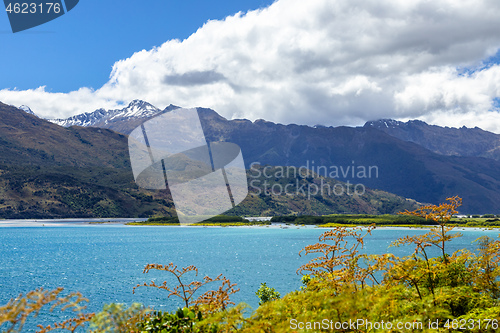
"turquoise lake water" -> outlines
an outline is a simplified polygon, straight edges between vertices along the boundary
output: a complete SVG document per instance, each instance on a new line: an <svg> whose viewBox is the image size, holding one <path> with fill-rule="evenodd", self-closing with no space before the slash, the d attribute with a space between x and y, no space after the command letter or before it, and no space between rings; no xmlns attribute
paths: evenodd
<svg viewBox="0 0 500 333"><path fill-rule="evenodd" d="M142 273L145 265L149 263L167 264L173 262L179 266L196 265L199 269L199 279L206 275L214 277L221 273L239 286L240 292L233 295L232 300L237 303L244 302L255 308L259 305L255 292L263 281L283 294L301 288L300 277L294 272L313 256L299 256L298 252L305 246L317 242L319 236L325 229L291 227L287 229L258 227L223 228L183 227L138 227L119 225L98 225L93 226L47 227L16 227L0 228L0 306L21 293L40 287L51 289L61 286L68 292L79 291L90 300L88 310L92 312L101 311L103 304L115 302L129 304L136 302L162 310L174 310L182 304L175 298L166 299L167 293L151 288L139 288L134 295L131 290L135 285L154 280L158 282L168 281L173 287L175 282L167 272ZM388 248L391 242L400 236L420 234L426 230L396 229L376 229L366 239L365 249L366 253L383 253L390 252L402 256L410 254L414 248ZM448 250L448 254L459 248L475 249L474 240L483 235L497 238L499 231L460 230L464 236L453 241ZM55 313L45 320L50 323L61 318Z"/></svg>

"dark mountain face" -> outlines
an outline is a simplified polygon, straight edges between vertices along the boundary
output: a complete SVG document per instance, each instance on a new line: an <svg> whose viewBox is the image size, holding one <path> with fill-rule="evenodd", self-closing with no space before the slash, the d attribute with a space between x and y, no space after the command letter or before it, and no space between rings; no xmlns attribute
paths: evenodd
<svg viewBox="0 0 500 333"><path fill-rule="evenodd" d="M430 125L422 121L414 120L406 122L401 122L389 119L384 119L376 121L368 122L363 127L376 128L392 136L402 140L416 143L432 151L442 155L457 156L483 157L500 160L500 135L485 131L479 128L453 128Z"/></svg>

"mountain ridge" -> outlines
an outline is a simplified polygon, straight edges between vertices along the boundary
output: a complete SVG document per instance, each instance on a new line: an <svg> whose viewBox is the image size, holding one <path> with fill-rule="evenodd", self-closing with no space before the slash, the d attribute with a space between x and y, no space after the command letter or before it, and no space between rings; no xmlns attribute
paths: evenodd
<svg viewBox="0 0 500 333"><path fill-rule="evenodd" d="M379 119L381 120L367 122L363 127L371 127L382 131L392 136L402 140L416 143L436 153L449 156L455 156L482 157L500 160L500 135L486 131L477 127L472 128L468 128L464 126L460 128L444 127L435 125L431 125L419 120L412 120L405 122L398 121L390 119Z"/></svg>
<svg viewBox="0 0 500 333"><path fill-rule="evenodd" d="M436 152L417 143L399 138L369 124L362 127L332 127L278 124L260 119L253 122L245 119L229 120L219 115L216 111L206 108L197 108L207 141L229 141L240 145L248 169L253 161L262 165L301 167L308 163L326 166L377 166L380 171L379 177L357 179L349 175L337 179L343 181L357 181L370 188L382 190L422 202L437 203L442 202L448 197L458 195L464 198L463 213L500 213L500 162L489 157L473 156L461 156ZM146 120L178 107L170 106L163 110L157 109L143 118L131 117L119 117L101 126L126 134ZM478 129L473 129L482 139L483 135L497 135ZM454 133L471 133L465 129L453 129ZM394 121L391 126L401 128L404 123ZM414 121L418 126L433 126L418 121ZM389 128L388 123L383 126Z"/></svg>

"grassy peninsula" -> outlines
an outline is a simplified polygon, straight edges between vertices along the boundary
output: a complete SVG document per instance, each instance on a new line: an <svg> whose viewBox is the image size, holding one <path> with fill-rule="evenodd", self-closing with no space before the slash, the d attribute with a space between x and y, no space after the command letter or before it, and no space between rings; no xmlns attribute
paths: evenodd
<svg viewBox="0 0 500 333"><path fill-rule="evenodd" d="M242 217L234 216L219 215L207 219L201 222L190 224L190 226L216 226L223 227L236 226L269 225L272 223L268 221L250 221ZM126 224L128 225L158 226L180 226L179 219L176 217L154 217L142 222L132 222Z"/></svg>

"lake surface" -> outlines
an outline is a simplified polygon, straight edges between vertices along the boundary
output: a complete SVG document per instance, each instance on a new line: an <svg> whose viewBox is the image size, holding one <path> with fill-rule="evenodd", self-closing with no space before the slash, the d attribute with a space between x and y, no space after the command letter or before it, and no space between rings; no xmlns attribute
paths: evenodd
<svg viewBox="0 0 500 333"><path fill-rule="evenodd" d="M299 256L298 252L307 245L317 243L319 235L326 229L309 228L245 227L230 228L204 227L164 227L114 225L20 227L0 228L0 306L22 293L41 287L51 289L61 286L68 292L79 291L90 300L88 310L92 312L99 312L104 304L113 302L130 304L136 302L162 310L174 310L182 304L175 298L167 299L167 293L157 289L142 287L132 293L133 286L154 280L161 283L166 280L172 287L176 285L169 272L158 272L142 273L145 265L149 263L167 264L173 262L180 267L194 265L199 268L199 281L206 275L214 277L221 273L242 289L231 297L235 303L244 302L255 308L259 305L255 292L263 281L283 295L301 287L300 276L295 273L300 266L310 260L312 256ZM366 238L365 251L369 253L382 253L391 252L400 256L408 255L413 251L412 247L388 248L391 242L400 236L420 234L427 230L388 228L375 230ZM469 230L460 230L464 236L454 240L448 249L448 254L459 248L475 249L474 240L483 235L497 238L499 231ZM58 320L56 313L48 321Z"/></svg>

